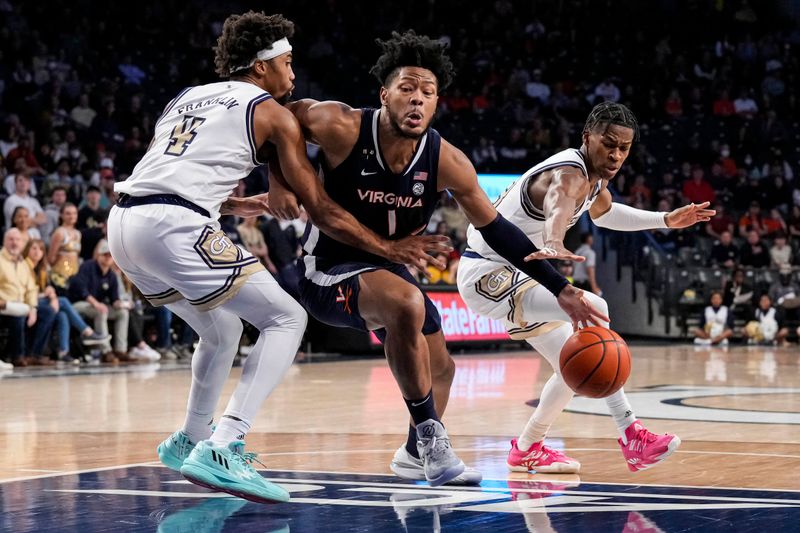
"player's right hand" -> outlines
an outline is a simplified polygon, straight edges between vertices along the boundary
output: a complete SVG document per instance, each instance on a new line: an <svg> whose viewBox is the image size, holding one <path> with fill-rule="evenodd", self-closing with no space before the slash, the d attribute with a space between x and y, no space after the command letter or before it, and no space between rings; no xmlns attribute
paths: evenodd
<svg viewBox="0 0 800 533"><path fill-rule="evenodd" d="M576 331L582 327L586 327L592 324L599 326L609 323L610 319L594 307L588 300L584 298L584 291L568 284L559 294L557 299L558 303L571 319L573 328Z"/></svg>
<svg viewBox="0 0 800 533"><path fill-rule="evenodd" d="M412 235L396 241L392 241L387 259L400 264L413 265L424 275L429 264L443 270L447 269L447 264L433 257L441 253L449 254L453 249L449 238L441 235L430 235L420 236Z"/></svg>
<svg viewBox="0 0 800 533"><path fill-rule="evenodd" d="M273 216L283 220L292 220L300 217L300 208L297 196L292 192L282 187L272 187L269 198L269 210Z"/></svg>

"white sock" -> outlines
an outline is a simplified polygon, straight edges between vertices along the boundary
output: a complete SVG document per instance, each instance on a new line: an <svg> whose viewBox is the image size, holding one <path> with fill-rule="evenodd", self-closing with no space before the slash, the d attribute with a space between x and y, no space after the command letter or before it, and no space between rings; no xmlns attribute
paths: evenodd
<svg viewBox="0 0 800 533"><path fill-rule="evenodd" d="M210 439L215 446L226 446L231 442L238 440L244 440L250 428L250 424L244 420L227 417L223 415L213 434Z"/></svg>
<svg viewBox="0 0 800 533"><path fill-rule="evenodd" d="M631 406L622 388L618 392L606 398L607 405L621 435L623 443L627 445L627 439L625 435L625 431L636 419Z"/></svg>
<svg viewBox="0 0 800 533"><path fill-rule="evenodd" d="M526 341L544 357L553 368L555 372L543 387L537 407L518 439L517 446L519 450L527 450L532 444L543 440L551 425L573 397L574 393L566 384L561 376L559 364L560 352L563 345L572 333L571 325L565 324L541 336L526 339Z"/></svg>
<svg viewBox="0 0 800 533"><path fill-rule="evenodd" d="M197 443L203 440L207 440L212 434L211 428L213 421L213 413L199 413L188 410L182 430L189 438L192 443Z"/></svg>

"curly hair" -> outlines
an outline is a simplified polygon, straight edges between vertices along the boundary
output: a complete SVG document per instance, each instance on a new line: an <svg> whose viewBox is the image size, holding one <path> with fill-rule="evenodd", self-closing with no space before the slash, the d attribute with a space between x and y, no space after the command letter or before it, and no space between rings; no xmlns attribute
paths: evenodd
<svg viewBox="0 0 800 533"><path fill-rule="evenodd" d="M375 40L383 52L370 71L384 86L388 86L402 67L407 66L421 67L431 71L437 79L439 89L444 89L451 83L455 75L455 69L446 52L447 45L423 35L417 35L412 29L402 34L393 31L391 38L385 41L379 39Z"/></svg>
<svg viewBox="0 0 800 533"><path fill-rule="evenodd" d="M605 124L605 130L611 125L616 125L632 129L634 133L634 140L639 141L639 126L636 117L628 107L622 104L610 101L604 101L593 108L588 117L585 123L583 132L591 132L596 131Z"/></svg>
<svg viewBox="0 0 800 533"><path fill-rule="evenodd" d="M292 37L294 33L294 23L279 14L273 15L266 15L262 12L255 12L251 10L241 15L231 15L224 22L222 32L217 41L217 45L214 49L216 72L220 77L227 78L235 73L235 69L241 71L241 66L250 63L256 56L258 52L264 49L271 49L274 42L284 38Z"/></svg>

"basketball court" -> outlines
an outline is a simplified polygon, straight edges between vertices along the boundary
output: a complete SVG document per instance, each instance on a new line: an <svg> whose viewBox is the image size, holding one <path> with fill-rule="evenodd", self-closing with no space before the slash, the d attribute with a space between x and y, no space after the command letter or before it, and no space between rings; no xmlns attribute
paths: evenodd
<svg viewBox="0 0 800 533"><path fill-rule="evenodd" d="M4 451L0 467L0 531L298 531L559 531L626 532L643 531L793 531L800 520L800 360L796 349L733 347L729 350L633 343L633 371L625 389L637 414L653 432L676 432L684 442L673 456L652 470L630 473L616 443L617 432L602 400L575 398L551 430L547 444L567 451L582 463L581 475L510 474L504 464L509 440L518 434L531 413L538 393L551 372L542 358L529 351L456 355L457 371L444 423L461 458L484 473L481 487L431 487L394 478L388 467L395 449L405 441L408 414L384 359L356 356L335 361L295 364L260 412L246 443L265 465L260 473L288 489L293 499L287 504L264 506L195 487L158 462L154 447L182 423L190 379L188 365L171 364L15 372L2 377L0 444ZM223 396L227 400L240 374L235 367Z"/></svg>

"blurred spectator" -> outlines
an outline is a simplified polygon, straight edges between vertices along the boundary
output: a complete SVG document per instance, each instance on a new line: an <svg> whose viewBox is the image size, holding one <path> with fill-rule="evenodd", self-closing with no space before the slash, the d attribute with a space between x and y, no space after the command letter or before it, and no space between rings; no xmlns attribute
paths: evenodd
<svg viewBox="0 0 800 533"><path fill-rule="evenodd" d="M40 225L40 231L45 242L49 242L52 235L56 228L60 225L61 209L66 204L67 198L67 193L65 188L59 185L52 189L49 203L45 206L44 211L47 220L46 224ZM76 210L76 220L77 218L77 208Z"/></svg>
<svg viewBox="0 0 800 533"><path fill-rule="evenodd" d="M751 201L748 212L743 215L738 221L739 236L745 238L749 232L754 231L759 235L766 235L767 231L761 212L761 208L758 201Z"/></svg>
<svg viewBox="0 0 800 533"><path fill-rule="evenodd" d="M710 305L706 307L701 317L700 326L694 329L694 343L700 345L713 345L728 346L728 339L733 335L733 315L727 306L723 305L721 292L715 291L711 293L710 301Z"/></svg>
<svg viewBox="0 0 800 533"><path fill-rule="evenodd" d="M30 176L25 172L18 172L15 178L15 193L7 198L4 205L5 227L7 229L11 227L13 214L17 207L25 207L32 218L33 226L37 227L42 224L46 224L47 220L40 204L37 199L29 194L31 182Z"/></svg>
<svg viewBox="0 0 800 533"><path fill-rule="evenodd" d="M718 201L713 206L713 208L716 212L709 222L705 225L706 233L713 238L720 239L723 232L728 232L733 235L734 228L733 221L730 216L727 215L724 204Z"/></svg>
<svg viewBox="0 0 800 533"><path fill-rule="evenodd" d="M769 252L771 259L771 267L780 269L791 268L792 251L791 247L787 244L786 234L779 233L775 236L773 244Z"/></svg>
<svg viewBox="0 0 800 533"><path fill-rule="evenodd" d="M593 93L592 106L605 101L619 102L621 95L620 91L611 78L604 79L604 81L597 85Z"/></svg>
<svg viewBox="0 0 800 533"><path fill-rule="evenodd" d="M581 234L581 244L575 251L575 255L581 256L587 259L583 262L578 262L573 264L574 273L573 276L573 284L579 288L590 291L598 296L602 296L602 291L599 286L596 279L596 254L592 247L593 243L593 235L589 232Z"/></svg>
<svg viewBox="0 0 800 533"><path fill-rule="evenodd" d="M55 320L58 343L57 359L66 362L80 362L77 354L70 354L70 326L79 332L84 345L95 345L111 340L109 335L104 336L94 332L92 328L86 324L72 306L70 301L65 296L58 296L53 286L49 282L47 263L43 260L46 254L46 247L44 242L40 240L30 240L22 253L33 273L39 294L39 301L38 306L41 321L41 310L49 307L56 313ZM41 345L39 353L43 351L44 346L48 339L48 335L42 333L38 341ZM36 339L32 351L36 353ZM50 362L44 359L45 364Z"/></svg>
<svg viewBox="0 0 800 533"><path fill-rule="evenodd" d="M772 237L779 233L788 233L788 228L783 218L778 209L771 209L768 216L764 217L763 220L766 236Z"/></svg>
<svg viewBox="0 0 800 533"><path fill-rule="evenodd" d="M700 165L696 165L692 167L691 176L691 180L684 182L682 189L682 193L686 200L693 203L712 202L715 200L716 194L712 187L704 177L704 171Z"/></svg>
<svg viewBox="0 0 800 533"><path fill-rule="evenodd" d="M28 136L24 136L19 139L18 146L10 150L6 157L6 168L10 170L16 168L16 161L22 159L33 174L44 175L45 173L35 156L31 140Z"/></svg>
<svg viewBox="0 0 800 533"><path fill-rule="evenodd" d="M6 350L14 366L27 366L27 361L25 357L26 345L26 327L31 328L36 324L37 320L38 291L31 271L21 254L23 249L22 237L18 229L12 228L5 232L3 240L3 247L0 251L0 325L8 328L10 332L8 343Z"/></svg>
<svg viewBox="0 0 800 533"><path fill-rule="evenodd" d="M540 104L547 105L549 102L551 93L551 89L546 83L542 82L542 73L541 69L535 69L533 72L531 81L527 83L525 88L527 96L535 100L538 100Z"/></svg>
<svg viewBox="0 0 800 533"><path fill-rule="evenodd" d="M81 239L81 234L76 228L78 217L78 211L74 204L66 203L60 209L60 224L53 233L50 242L47 258L48 263L51 267L51 281L60 296L64 296L70 280L78 271L80 265Z"/></svg>
<svg viewBox="0 0 800 533"><path fill-rule="evenodd" d="M783 317L781 312L773 306L769 295L764 294L760 297L758 305L751 319L746 325L744 329L744 334L748 344L762 344L788 346L787 338L789 331L783 324Z"/></svg>
<svg viewBox="0 0 800 533"><path fill-rule="evenodd" d="M144 339L144 326L143 297L119 268L112 262L111 268L116 277L119 290L120 303L118 308L127 310L129 318L127 335L130 349L127 353L118 350L116 356L121 362L140 361L156 361L161 358L161 354L149 346Z"/></svg>
<svg viewBox="0 0 800 533"><path fill-rule="evenodd" d="M244 246L251 254L259 259L269 272L276 276L278 275L278 270L269 257L269 252L262 232L259 225L259 217L244 218L242 223L236 226Z"/></svg>
<svg viewBox="0 0 800 533"><path fill-rule="evenodd" d="M70 111L70 117L75 124L79 127L85 130L91 126L92 122L97 114L95 110L90 107L89 95L85 93L80 95L79 103Z"/></svg>
<svg viewBox="0 0 800 533"><path fill-rule="evenodd" d="M748 89L741 89L739 96L734 102L734 108L737 115L746 119L750 119L754 118L759 109L757 104L753 98L750 95Z"/></svg>
<svg viewBox="0 0 800 533"><path fill-rule="evenodd" d="M652 191L647 185L645 176L642 174L637 174L629 190L629 194L631 199L631 203L642 202L645 206L650 207L652 198Z"/></svg>
<svg viewBox="0 0 800 533"><path fill-rule="evenodd" d="M771 261L769 253L766 247L761 240L759 233L755 230L750 230L747 235L747 242L742 248L740 256L740 264L744 266L748 266L757 268L768 267Z"/></svg>
<svg viewBox="0 0 800 533"><path fill-rule="evenodd" d="M32 227L32 222L27 208L19 205L14 211L12 215L12 227L16 228L21 232L24 247L30 239L41 239L41 234L37 228Z"/></svg>
<svg viewBox="0 0 800 533"><path fill-rule="evenodd" d="M16 188L16 176L21 173L30 176L31 171L22 159L18 159L14 167L14 172L8 174L3 181L3 187L7 195L14 195ZM28 194L33 197L38 197L38 192L35 181L31 178Z"/></svg>
<svg viewBox="0 0 800 533"><path fill-rule="evenodd" d="M108 341L102 345L103 353L102 361L108 363L118 363L120 355L127 360L129 311L120 298L119 288L116 275L111 269L113 262L107 241L101 240L97 247L97 259L89 259L82 264L78 272L70 281L68 291L73 307L83 316L93 320L95 331L105 337L108 333L108 320L114 320L114 354Z"/></svg>
<svg viewBox="0 0 800 533"><path fill-rule="evenodd" d="M791 237L800 237L800 205L793 205L791 211L791 215L788 224L789 233Z"/></svg>
<svg viewBox="0 0 800 533"><path fill-rule="evenodd" d="M479 140L478 145L473 148L472 155L472 160L476 168L477 169L482 172L491 172L498 160L498 158L493 141L491 143L485 136L481 136Z"/></svg>
<svg viewBox="0 0 800 533"><path fill-rule="evenodd" d="M78 211L78 216L76 227L81 233L81 244L82 250L80 255L82 259L91 259L93 250L99 241L103 238L105 231L105 224L108 213L100 207L101 195L101 190L95 186L89 186L86 192L85 203Z"/></svg>
<svg viewBox="0 0 800 533"><path fill-rule="evenodd" d="M796 283L792 280L791 269L785 269L780 272L778 281L773 284L769 289L769 295L772 301L778 306L783 306L788 303L791 308L797 307L795 300L798 300L800 293Z"/></svg>
<svg viewBox="0 0 800 533"><path fill-rule="evenodd" d="M718 98L713 102L713 115L721 117L728 117L735 114L736 110L734 105L730 98L727 90L722 90Z"/></svg>
<svg viewBox="0 0 800 533"><path fill-rule="evenodd" d="M729 268L733 268L736 264L739 258L740 253L738 247L734 244L731 232L725 229L720 235L719 240L712 246L710 259L713 266Z"/></svg>
<svg viewBox="0 0 800 533"><path fill-rule="evenodd" d="M738 267L733 273L732 279L726 281L723 288L723 304L732 310L744 308L747 312L752 306L754 291L753 286L746 281L745 272Z"/></svg>
<svg viewBox="0 0 800 533"><path fill-rule="evenodd" d="M574 263L568 260L558 261L558 270L561 275L571 284L575 284L574 275Z"/></svg>

